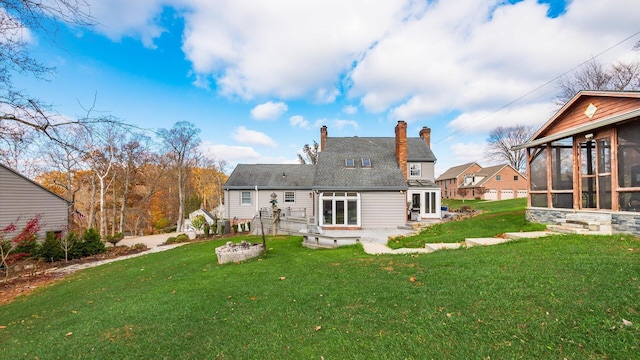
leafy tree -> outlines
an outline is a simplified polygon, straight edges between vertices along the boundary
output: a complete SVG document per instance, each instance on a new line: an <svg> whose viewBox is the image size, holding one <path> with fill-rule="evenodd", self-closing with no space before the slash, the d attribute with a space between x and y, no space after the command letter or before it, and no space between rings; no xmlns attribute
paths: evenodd
<svg viewBox="0 0 640 360"><path fill-rule="evenodd" d="M9 240L6 236L19 230L14 221L0 230L0 265L4 267L5 271L5 279L8 279L9 271L9 265L8 260L10 255L17 249L24 244L33 241L37 238L37 234L40 230L41 225L40 224L41 216L39 214L28 220L24 228L16 235Z"/></svg>
<svg viewBox="0 0 640 360"><path fill-rule="evenodd" d="M313 145L305 144L302 149L302 154L299 153L297 154L300 164L317 164L317 159L319 151L319 144L314 140Z"/></svg>
<svg viewBox="0 0 640 360"><path fill-rule="evenodd" d="M185 206L185 188L187 181L188 168L193 164L195 151L200 144L200 139L198 135L201 129L196 128L194 124L186 121L182 121L174 124L171 129L160 129L157 133L169 150L167 154L172 162L177 174L179 200L178 209L177 231L182 231L184 222Z"/></svg>
<svg viewBox="0 0 640 360"><path fill-rule="evenodd" d="M520 172L524 172L526 168L526 151L523 149L515 151L511 150L512 147L525 143L534 133L534 128L523 125L515 125L517 126L505 127L500 126L490 131L488 141L486 156L494 160L500 162L506 162Z"/></svg>

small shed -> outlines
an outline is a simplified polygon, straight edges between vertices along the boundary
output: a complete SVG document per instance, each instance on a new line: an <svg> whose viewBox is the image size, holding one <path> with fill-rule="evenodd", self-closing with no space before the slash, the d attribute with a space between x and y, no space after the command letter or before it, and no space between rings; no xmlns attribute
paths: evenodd
<svg viewBox="0 0 640 360"><path fill-rule="evenodd" d="M640 92L581 91L567 103L533 135L531 140L513 149L526 149L528 159L527 168L529 176L528 188L529 192L527 216L532 221L549 224L569 217L573 223L599 223L610 232L625 232L640 235Z"/></svg>
<svg viewBox="0 0 640 360"><path fill-rule="evenodd" d="M50 231L62 233L67 231L69 216L69 202L65 199L15 171L7 166L0 164L0 228L4 228L13 222L20 229L24 228L27 222L37 215L41 216L40 224L42 228L38 234L40 239L44 239L46 232Z"/></svg>

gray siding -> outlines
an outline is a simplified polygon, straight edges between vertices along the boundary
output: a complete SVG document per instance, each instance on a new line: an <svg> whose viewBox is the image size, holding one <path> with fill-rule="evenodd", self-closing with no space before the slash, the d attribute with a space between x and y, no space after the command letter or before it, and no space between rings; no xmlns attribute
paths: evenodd
<svg viewBox="0 0 640 360"><path fill-rule="evenodd" d="M406 224L406 217L405 213L406 205L406 194L396 191L389 192L361 192L361 227L366 229L369 228L395 228Z"/></svg>
<svg viewBox="0 0 640 360"><path fill-rule="evenodd" d="M23 177L0 165L0 228L4 228L14 221L20 230L25 226L26 222L38 214L42 215L41 222L41 230L39 233L40 240L44 239L46 231L66 231L68 224L68 204L65 200Z"/></svg>
<svg viewBox="0 0 640 360"><path fill-rule="evenodd" d="M435 162L425 162L411 161L407 161L407 175L409 180L429 180L435 182ZM409 164L416 163L421 164L421 177L411 177L410 174Z"/></svg>
<svg viewBox="0 0 640 360"><path fill-rule="evenodd" d="M283 210L289 208L296 209L305 208L308 217L313 216L313 204L314 196L310 196L311 189L305 190L273 190L265 189L254 190L229 190L225 192L225 205L227 209L227 217L232 218L236 217L239 219L250 219L257 215L257 211L262 208L271 208L271 194L276 192L278 203L278 207ZM242 191L251 191L251 205L241 205L241 195ZM295 195L295 203L284 203L284 191L294 191Z"/></svg>

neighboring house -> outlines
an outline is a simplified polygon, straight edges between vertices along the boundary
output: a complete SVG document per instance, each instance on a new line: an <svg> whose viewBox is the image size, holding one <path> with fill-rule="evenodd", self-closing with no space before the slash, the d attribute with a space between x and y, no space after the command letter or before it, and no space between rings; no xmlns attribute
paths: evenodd
<svg viewBox="0 0 640 360"><path fill-rule="evenodd" d="M420 137L407 137L407 124L400 120L395 129L396 137L328 137L327 126L321 127L320 148L316 165L238 165L225 184L225 204L227 208L227 217L252 218L260 208L269 208L272 193L277 196L278 206L286 216L301 216L313 219L313 223L325 229L341 229L390 228L405 225L408 219L418 220L430 218L440 218L440 190L434 183L434 164L436 159L430 148L430 129L425 127L420 132Z"/></svg>
<svg viewBox="0 0 640 360"><path fill-rule="evenodd" d="M456 199L461 198L458 194L458 189L460 184L463 184L465 176L468 174L473 174L480 171L483 168L478 164L476 162L455 166L450 168L438 177L435 182L440 187L443 198L448 199Z"/></svg>
<svg viewBox="0 0 640 360"><path fill-rule="evenodd" d="M42 241L48 231L62 233L67 231L69 216L69 202L63 198L6 166L0 163L0 230L14 222L19 229L12 234L16 234L24 227L28 221L37 215L41 215L40 225L41 229L38 235Z"/></svg>
<svg viewBox="0 0 640 360"><path fill-rule="evenodd" d="M581 222L598 222L616 232L629 232L640 236L640 92L581 91L567 103L533 135L531 140L513 149L526 149L528 158L529 190L527 216L529 220L549 224L559 219L581 217Z"/></svg>
<svg viewBox="0 0 640 360"><path fill-rule="evenodd" d="M456 199L472 199L479 198L485 200L501 200L526 197L527 193L527 178L510 165L506 164L498 165L484 168L474 162L450 168L446 171L436 180L436 184L439 185L445 198ZM463 188L463 192L458 190Z"/></svg>

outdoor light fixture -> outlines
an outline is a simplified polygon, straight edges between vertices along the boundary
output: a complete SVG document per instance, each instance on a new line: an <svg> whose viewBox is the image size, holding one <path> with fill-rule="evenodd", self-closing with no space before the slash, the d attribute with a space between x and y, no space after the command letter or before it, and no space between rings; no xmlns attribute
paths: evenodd
<svg viewBox="0 0 640 360"><path fill-rule="evenodd" d="M590 140L593 139L593 133L588 133L590 134L586 134L585 137L586 140Z"/></svg>

